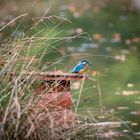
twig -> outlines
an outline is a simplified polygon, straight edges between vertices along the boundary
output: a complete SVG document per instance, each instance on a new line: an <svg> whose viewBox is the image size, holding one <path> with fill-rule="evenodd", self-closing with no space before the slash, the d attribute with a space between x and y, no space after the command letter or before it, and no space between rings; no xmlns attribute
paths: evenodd
<svg viewBox="0 0 140 140"><path fill-rule="evenodd" d="M78 108L80 101L81 95L83 90L84 84L85 79L82 79L82 82L79 94L76 105L75 109L75 113L77 113Z"/></svg>
<svg viewBox="0 0 140 140"><path fill-rule="evenodd" d="M97 77L97 86L99 97L99 102L100 112L102 116L104 114L103 109L103 108L102 95L100 85L99 79Z"/></svg>

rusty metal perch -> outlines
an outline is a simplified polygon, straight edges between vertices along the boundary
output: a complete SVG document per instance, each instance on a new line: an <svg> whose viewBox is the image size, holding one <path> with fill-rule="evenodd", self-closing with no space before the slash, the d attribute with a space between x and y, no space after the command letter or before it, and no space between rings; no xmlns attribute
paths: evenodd
<svg viewBox="0 0 140 140"><path fill-rule="evenodd" d="M23 79L27 78L28 76L28 79L42 80L46 81L47 80L76 80L87 79L88 77L88 75L77 74L71 73L54 72L25 72L21 74ZM11 76L17 75L15 73L11 73Z"/></svg>
<svg viewBox="0 0 140 140"><path fill-rule="evenodd" d="M72 73L54 72L36 72L28 71L30 72L25 72L19 75L22 76L19 78L25 81L31 80L36 81L42 81L34 90L33 94L36 95L35 98L39 97L39 99L36 103L33 109L33 112L35 112L37 117L40 114L44 113L43 117L38 119L40 126L42 123L42 125L48 122L48 125L51 127L51 124L49 124L53 119L53 126L61 126L65 128L66 127L70 127L73 125L74 117L72 110L72 102L71 91L70 86L71 88L71 83L70 81L74 80L78 80L87 79L88 77L88 75L76 74ZM49 110L49 115L51 117L48 117L48 112L46 113L45 113L40 110ZM11 78L16 76L16 74L12 73L11 76Z"/></svg>

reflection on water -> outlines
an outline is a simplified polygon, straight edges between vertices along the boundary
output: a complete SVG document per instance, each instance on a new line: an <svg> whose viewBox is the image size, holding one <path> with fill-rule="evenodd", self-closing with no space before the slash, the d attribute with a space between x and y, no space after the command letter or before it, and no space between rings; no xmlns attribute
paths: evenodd
<svg viewBox="0 0 140 140"><path fill-rule="evenodd" d="M90 49L93 49L98 48L98 44L94 43L82 43L82 45L81 43L79 47L67 47L67 50L72 53L73 52L80 52L78 53L83 52L87 52L89 48Z"/></svg>

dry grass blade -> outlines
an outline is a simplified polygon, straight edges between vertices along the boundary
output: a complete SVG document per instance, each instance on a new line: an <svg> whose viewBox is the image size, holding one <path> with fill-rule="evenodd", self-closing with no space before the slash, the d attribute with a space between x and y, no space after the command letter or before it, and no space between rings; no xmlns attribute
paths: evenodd
<svg viewBox="0 0 140 140"><path fill-rule="evenodd" d="M28 15L26 12L25 14L23 14L15 18L11 21L1 28L0 27L0 32L3 30L12 23L18 19L22 17L24 17Z"/></svg>
<svg viewBox="0 0 140 140"><path fill-rule="evenodd" d="M62 21L67 21L65 22L73 23L71 21L66 18L60 17L61 16L51 15L52 16L42 17L36 17L31 19L35 22L38 20L40 21L38 22L43 22L44 20L49 23L50 21L50 23L54 23Z"/></svg>
<svg viewBox="0 0 140 140"><path fill-rule="evenodd" d="M75 113L77 113L80 101L82 92L83 90L85 80L83 78L80 90L76 104L75 109Z"/></svg>
<svg viewBox="0 0 140 140"><path fill-rule="evenodd" d="M101 113L101 115L104 115L103 107L102 96L101 90L100 86L99 79L97 79L97 86L99 97L99 105Z"/></svg>

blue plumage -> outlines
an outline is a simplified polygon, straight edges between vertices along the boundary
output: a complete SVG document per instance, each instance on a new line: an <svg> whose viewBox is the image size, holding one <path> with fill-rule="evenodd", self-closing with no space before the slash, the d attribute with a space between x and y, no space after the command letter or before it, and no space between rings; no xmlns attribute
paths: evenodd
<svg viewBox="0 0 140 140"><path fill-rule="evenodd" d="M71 72L74 73L83 73L84 71L88 66L88 65L92 65L88 62L89 61L83 60L75 66L72 70Z"/></svg>
<svg viewBox="0 0 140 140"><path fill-rule="evenodd" d="M72 73L79 73L81 69L82 70L85 66L85 64L80 63L78 64L73 68Z"/></svg>

